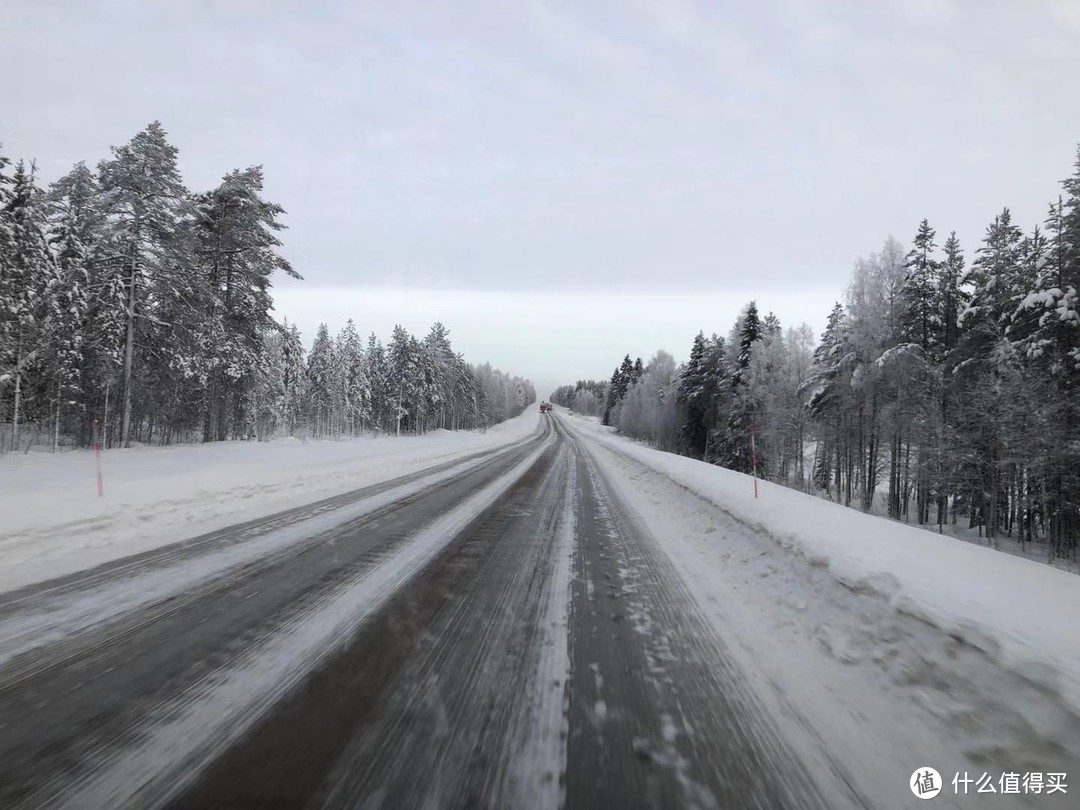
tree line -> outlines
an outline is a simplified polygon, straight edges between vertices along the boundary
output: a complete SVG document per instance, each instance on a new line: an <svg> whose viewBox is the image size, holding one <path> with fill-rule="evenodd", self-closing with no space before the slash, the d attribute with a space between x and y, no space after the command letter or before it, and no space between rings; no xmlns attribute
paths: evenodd
<svg viewBox="0 0 1080 810"><path fill-rule="evenodd" d="M364 344L351 318L336 337L331 337L327 324L320 324L311 349L306 356L295 324L264 333L263 363L253 389L252 438L298 434L318 437L360 434L367 431L386 433L423 433L435 429L468 429L488 427L520 413L536 397L531 381L491 368L490 364L470 365L452 349L447 328L440 323L434 324L426 336L419 340L398 324L386 346L372 333Z"/></svg>
<svg viewBox="0 0 1080 810"><path fill-rule="evenodd" d="M550 401L556 404L562 405L579 413L591 416L598 416L603 412L608 396L608 385L607 381L580 380L574 385L568 385L557 388L549 397Z"/></svg>
<svg viewBox="0 0 1080 810"><path fill-rule="evenodd" d="M20 430L48 428L55 448L62 436L81 447L100 440L110 446L253 437L302 432L318 435L371 429L397 432L487 425L523 408L532 395L529 383L482 366L472 367L451 350L447 330L439 324L421 341L398 327L385 348L373 336L364 348L351 322L335 341L322 326L308 354L295 327L273 320L271 291L274 274L302 278L280 253L283 207L263 199L263 170L258 166L231 171L212 191L192 192L182 184L177 151L156 121L92 169L82 162L44 189L39 186L34 164L0 157L0 420L7 428L0 437L0 448L20 446Z"/></svg>
<svg viewBox="0 0 1080 810"><path fill-rule="evenodd" d="M993 218L969 265L954 231L942 243L929 221L921 221L907 250L891 236L879 252L856 260L845 302L834 305L817 345L807 325L784 329L771 312L762 318L755 301L745 307L727 336L697 334L687 362L678 367L667 352L658 352L647 365L624 358L606 386L603 419L622 433L656 446L747 473L755 467L763 478L822 493L865 510L880 508L891 517L940 527L961 517L995 543L1000 536L1047 543L1051 556L1076 556L1080 520L1080 150L1075 169L1042 223L1024 233L1007 208ZM560 389L558 402L573 408L582 385Z"/></svg>

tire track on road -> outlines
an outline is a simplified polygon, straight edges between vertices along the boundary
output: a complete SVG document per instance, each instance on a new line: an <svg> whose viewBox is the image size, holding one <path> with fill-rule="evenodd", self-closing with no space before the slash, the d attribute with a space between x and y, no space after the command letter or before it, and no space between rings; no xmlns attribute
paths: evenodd
<svg viewBox="0 0 1080 810"><path fill-rule="evenodd" d="M573 688L570 709L566 808L620 807L774 808L816 808L826 806L797 758L786 747L777 729L759 705L687 594L673 568L610 486L584 441L578 441L582 501L572 627Z"/></svg>

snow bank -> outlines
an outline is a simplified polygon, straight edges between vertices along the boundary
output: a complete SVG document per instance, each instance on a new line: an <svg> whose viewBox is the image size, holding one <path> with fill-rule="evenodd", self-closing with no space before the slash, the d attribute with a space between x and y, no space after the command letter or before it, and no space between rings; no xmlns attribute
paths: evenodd
<svg viewBox="0 0 1080 810"><path fill-rule="evenodd" d="M963 645L969 645L1022 681L1061 699L1073 714L1080 714L1080 578L1064 571L870 515L783 487L759 482L760 498L754 499L751 477L637 444L588 419L574 418L567 420L578 432L656 471L720 508L745 526L773 537L780 545L801 555L811 566L825 570L849 591L885 600L897 612L929 624Z"/></svg>
<svg viewBox="0 0 1080 810"><path fill-rule="evenodd" d="M538 414L531 405L520 415L485 431L437 431L423 436L387 437L316 441L230 442L104 451L101 458L106 495L98 498L94 454L88 451L53 454L7 454L0 461L0 592L88 568L101 563L391 479L521 439L538 429Z"/></svg>

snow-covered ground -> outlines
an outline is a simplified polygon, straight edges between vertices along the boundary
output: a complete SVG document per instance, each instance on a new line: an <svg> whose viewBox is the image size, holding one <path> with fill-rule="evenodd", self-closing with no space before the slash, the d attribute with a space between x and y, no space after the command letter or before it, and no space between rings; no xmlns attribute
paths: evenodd
<svg viewBox="0 0 1080 810"><path fill-rule="evenodd" d="M1046 541L1021 543L1016 537L1002 536L992 540L986 537L980 527L969 528L967 515L961 516L954 525L947 523L940 527L934 522L920 526L910 515L898 520L893 518L889 519L921 530L950 536L976 545L992 547L998 552L1010 554L1051 565L1075 573L1080 573L1080 560L1050 556L1050 546ZM879 489L875 494L869 513L883 518L888 516L887 494ZM812 469L815 462L815 453L812 446L808 446L804 460L806 469ZM814 489L808 493L825 500L833 501L833 494ZM937 520L932 512L931 520Z"/></svg>
<svg viewBox="0 0 1080 810"><path fill-rule="evenodd" d="M756 500L751 477L630 442L590 419L566 417L563 422L595 448L603 470L667 553L704 614L754 678L762 698L804 738L807 758L854 779L856 788L872 807L896 794L898 807L911 796L892 793L899 780L924 765L935 767L949 782L956 771L978 777L984 773L1066 772L1080 754L1080 581L1074 574L869 515L783 487L760 483ZM981 795L977 798L988 806L1017 806L1017 797ZM1062 796L1025 797L1058 806ZM955 801L950 783L937 802Z"/></svg>
<svg viewBox="0 0 1080 810"><path fill-rule="evenodd" d="M422 436L364 438L336 441L229 442L105 451L101 457L105 497L98 497L95 456L88 451L48 454L9 454L0 458L0 592L69 573L180 540L408 474L519 440L538 429L538 413L531 404L518 416L485 431L438 431Z"/></svg>

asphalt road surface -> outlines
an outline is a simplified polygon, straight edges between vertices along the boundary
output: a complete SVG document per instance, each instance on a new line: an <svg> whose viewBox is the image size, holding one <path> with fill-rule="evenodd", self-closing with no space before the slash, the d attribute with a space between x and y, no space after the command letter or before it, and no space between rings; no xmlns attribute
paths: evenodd
<svg viewBox="0 0 1080 810"><path fill-rule="evenodd" d="M586 443L550 414L534 436L507 447L0 597L0 807L309 808L634 808L638 807L793 808L828 806L684 591L661 551L615 495Z"/></svg>

